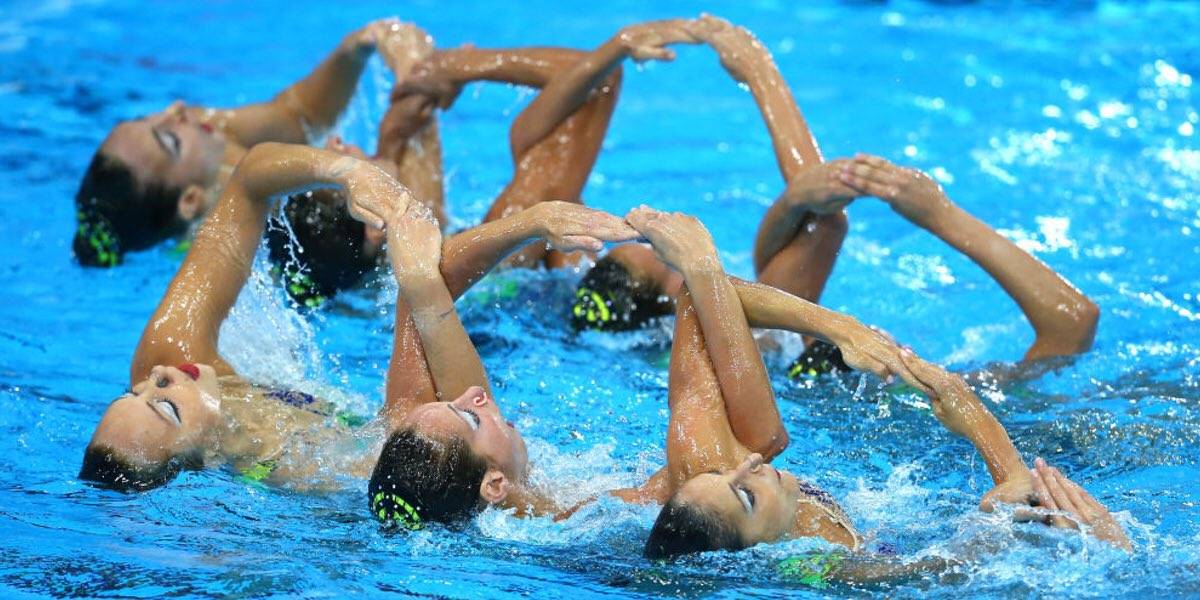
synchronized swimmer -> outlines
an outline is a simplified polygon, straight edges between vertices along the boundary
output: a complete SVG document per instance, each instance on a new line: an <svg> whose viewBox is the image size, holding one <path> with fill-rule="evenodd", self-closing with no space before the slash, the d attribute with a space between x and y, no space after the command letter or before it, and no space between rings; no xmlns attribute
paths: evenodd
<svg viewBox="0 0 1200 600"><path fill-rule="evenodd" d="M750 32L713 16L629 25L592 51L552 48L439 50L417 26L379 20L348 36L311 74L266 103L219 111L175 104L161 113L117 125L96 153L77 194L76 257L85 265L116 267L125 254L195 229L187 255L147 323L129 368L130 389L106 408L85 451L79 478L110 488L138 492L167 484L184 469L224 468L253 481L299 489L334 489L345 478L369 480L366 507L387 529L412 529L461 522L492 506L523 516L568 517L585 504L559 505L553 492L530 485L526 444L492 393L488 374L455 309L455 300L498 265L556 268L594 261L607 244L615 244L579 282L568 319L576 329L630 329L658 316L673 316L664 465L638 486L607 493L629 503L662 505L643 547L651 560L813 536L839 549L806 557L795 565L803 577L864 582L946 567L953 559L890 562L864 538L835 498L817 486L770 464L790 443L753 330L783 330L804 335L807 349L789 368L789 377L850 369L902 380L928 398L939 424L972 443L994 480L979 508L1014 505L1013 518L1075 528L1130 551L1129 538L1103 505L1041 458L1029 468L1003 428L962 378L924 360L886 334L817 304L848 230L844 207L859 198L874 197L978 263L1016 302L1037 332L1019 370L1027 376L1048 359L1086 352L1099 320L1097 306L1060 276L960 208L925 174L867 154L825 162L774 60ZM766 122L785 187L758 227L753 252L757 283L727 276L709 232L695 217L641 206L620 217L582 205L582 194L618 99L623 60L672 60L672 44L707 44L732 78L748 86ZM281 286L299 305L314 309L382 263L399 284L384 406L372 420L347 413L323 398L248 381L217 353L219 330L247 280L264 237ZM479 225L446 236L438 111L450 109L463 85L474 80L513 83L541 89L509 129L514 174ZM310 146L346 106L372 50L380 52L397 80L373 156L332 136L321 149Z"/></svg>

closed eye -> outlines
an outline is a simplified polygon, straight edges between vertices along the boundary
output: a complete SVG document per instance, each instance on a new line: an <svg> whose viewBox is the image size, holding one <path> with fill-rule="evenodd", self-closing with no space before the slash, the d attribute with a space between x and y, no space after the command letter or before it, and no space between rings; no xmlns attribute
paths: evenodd
<svg viewBox="0 0 1200 600"><path fill-rule="evenodd" d="M175 133L154 128L155 138L167 154L178 159L180 152L180 139Z"/></svg>
<svg viewBox="0 0 1200 600"><path fill-rule="evenodd" d="M452 407L456 414L466 422L473 432L479 429L480 424L480 420L478 416L475 412L468 410L464 411Z"/></svg>
<svg viewBox="0 0 1200 600"><path fill-rule="evenodd" d="M744 487L738 486L731 486L734 493L748 514L753 514L754 511L755 499L753 492Z"/></svg>

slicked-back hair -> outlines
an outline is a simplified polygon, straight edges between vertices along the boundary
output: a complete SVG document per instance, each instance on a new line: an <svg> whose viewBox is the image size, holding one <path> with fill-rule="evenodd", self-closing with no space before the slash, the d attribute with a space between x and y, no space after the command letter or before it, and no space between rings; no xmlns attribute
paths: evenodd
<svg viewBox="0 0 1200 600"><path fill-rule="evenodd" d="M290 295L302 305L312 294L328 298L357 284L375 265L375 258L365 256L363 250L365 236L364 225L351 216L345 204L338 196L341 192L330 189L320 189L289 197L283 206L281 215L272 216L266 233L270 262L286 274L292 271L303 272L313 289L293 289L285 284Z"/></svg>
<svg viewBox="0 0 1200 600"><path fill-rule="evenodd" d="M479 512L483 504L479 491L488 467L486 460L474 453L462 438L454 437L445 441L430 439L420 434L413 428L402 428L392 433L384 446L369 483L368 502L378 494L398 495L415 508L422 521L450 523L467 519Z"/></svg>
<svg viewBox="0 0 1200 600"><path fill-rule="evenodd" d="M99 150L93 157L83 177L75 198L77 227L72 246L77 260L84 266L112 267L119 263L126 252L148 248L186 230L186 223L178 216L178 200L184 189L169 187L157 181L139 181L126 163ZM98 244L95 233L101 227L113 244Z"/></svg>
<svg viewBox="0 0 1200 600"><path fill-rule="evenodd" d="M643 327L649 320L658 315L659 303L657 296L649 291L646 285L633 278L624 266L609 255L600 259L581 280L577 290L577 305L584 310L573 310L570 316L571 323L576 331L591 329L606 331L627 331ZM602 310L594 304L603 303L609 318L592 320L587 316L588 308L594 312Z"/></svg>
<svg viewBox="0 0 1200 600"><path fill-rule="evenodd" d="M78 475L79 479L91 482L100 487L126 492L140 492L164 485L173 479L183 470L198 470L203 468L203 457L200 451L190 452L174 456L163 462L149 466L140 466L119 451L107 445L89 445L85 452L81 469Z"/></svg>
<svg viewBox="0 0 1200 600"><path fill-rule="evenodd" d="M716 550L742 550L746 546L737 530L729 523L721 519L718 515L689 503L681 502L676 494L664 506L656 519L644 548L645 557L653 560L666 559L685 554Z"/></svg>

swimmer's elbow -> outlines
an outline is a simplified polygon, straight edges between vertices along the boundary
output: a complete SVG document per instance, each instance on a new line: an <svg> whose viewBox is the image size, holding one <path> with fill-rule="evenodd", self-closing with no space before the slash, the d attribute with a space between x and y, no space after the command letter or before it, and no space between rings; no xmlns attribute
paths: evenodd
<svg viewBox="0 0 1200 600"><path fill-rule="evenodd" d="M790 438L787 432L781 425L756 451L762 455L765 461L768 461L782 453L790 445Z"/></svg>

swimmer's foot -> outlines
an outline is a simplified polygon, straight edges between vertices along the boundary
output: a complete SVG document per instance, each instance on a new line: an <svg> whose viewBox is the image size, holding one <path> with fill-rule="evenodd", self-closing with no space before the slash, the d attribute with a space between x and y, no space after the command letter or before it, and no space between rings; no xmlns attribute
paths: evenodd
<svg viewBox="0 0 1200 600"><path fill-rule="evenodd" d="M405 210L396 212L387 218L388 253L397 279L403 281L411 277L440 277L440 264L443 239L438 221L427 205L417 201L408 204Z"/></svg>
<svg viewBox="0 0 1200 600"><path fill-rule="evenodd" d="M626 221L649 242L660 259L680 273L685 273L696 268L708 266L720 266L715 247L708 231L700 221L692 216L677 212L671 213L661 211L642 205L630 211L626 216Z"/></svg>

